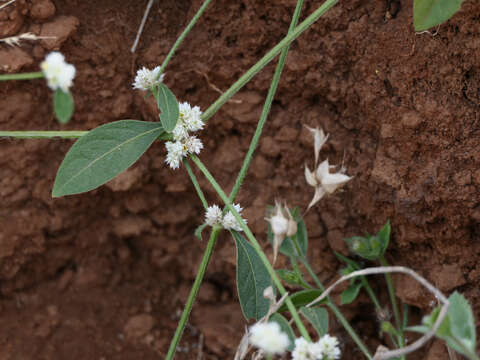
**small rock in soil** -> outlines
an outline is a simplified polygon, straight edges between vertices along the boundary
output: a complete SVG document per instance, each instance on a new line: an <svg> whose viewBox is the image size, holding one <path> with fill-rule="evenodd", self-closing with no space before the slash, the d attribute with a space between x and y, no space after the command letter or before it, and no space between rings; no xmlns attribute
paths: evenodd
<svg viewBox="0 0 480 360"><path fill-rule="evenodd" d="M30 9L30 15L33 19L38 20L43 20L47 19L51 17L55 14L56 8L55 10L55 5L49 0L38 0L33 2L32 6Z"/></svg>
<svg viewBox="0 0 480 360"><path fill-rule="evenodd" d="M79 20L75 17L71 16L60 16L53 21L42 25L41 36L44 37L55 37L51 39L45 39L41 40L42 46L49 50L59 49L62 44L74 33L79 24Z"/></svg>
<svg viewBox="0 0 480 360"><path fill-rule="evenodd" d="M130 317L124 327L124 332L127 339L132 340L136 340L145 336L149 333L154 326L155 322L154 318L150 315L146 314L141 314Z"/></svg>

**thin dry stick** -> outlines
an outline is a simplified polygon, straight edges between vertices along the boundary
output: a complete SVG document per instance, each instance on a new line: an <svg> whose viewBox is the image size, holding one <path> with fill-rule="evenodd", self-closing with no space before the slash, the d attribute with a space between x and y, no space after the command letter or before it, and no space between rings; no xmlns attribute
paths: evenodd
<svg viewBox="0 0 480 360"><path fill-rule="evenodd" d="M353 272L347 275L343 276L326 289L319 297L307 305L307 308L321 301L327 297L336 286L343 282L355 277L375 274L394 273L402 273L412 277L430 291L443 305L439 313L437 320L431 330L429 331L416 341L410 345L399 349L376 353L373 360L385 360L405 355L418 349L423 346L434 336L448 312L449 302L447 298L436 288L424 278L419 275L414 271L408 268L400 266L390 266L386 267L377 267L369 268Z"/></svg>
<svg viewBox="0 0 480 360"><path fill-rule="evenodd" d="M11 0L6 3L1 5L0 6L0 10L11 4L15 2L17 0Z"/></svg>
<svg viewBox="0 0 480 360"><path fill-rule="evenodd" d="M133 53L135 52L139 42L140 38L141 35L150 11L153 4L154 0L149 0L149 1L145 10L141 23L139 28L134 42L130 51Z"/></svg>

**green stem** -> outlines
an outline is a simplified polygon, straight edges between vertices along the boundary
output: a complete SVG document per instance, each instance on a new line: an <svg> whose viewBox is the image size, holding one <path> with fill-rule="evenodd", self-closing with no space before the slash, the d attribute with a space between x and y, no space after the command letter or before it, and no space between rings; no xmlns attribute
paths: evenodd
<svg viewBox="0 0 480 360"><path fill-rule="evenodd" d="M398 305L396 300L395 291L393 284L392 278L390 273L385 273L385 277L387 284L389 295L394 313L395 321L399 333L398 340L399 346L402 347L404 346L404 333L403 329L399 310ZM381 266L389 266L383 254L379 259Z"/></svg>
<svg viewBox="0 0 480 360"><path fill-rule="evenodd" d="M191 30L200 17L206 9L209 4L212 0L205 0L201 7L199 9L190 22L177 39L164 60L160 68L157 79L159 78L164 71L168 63L181 43Z"/></svg>
<svg viewBox="0 0 480 360"><path fill-rule="evenodd" d="M365 276L360 276L360 279L362 283L363 287L364 287L375 306L375 307L378 311L382 311L382 308L374 292Z"/></svg>
<svg viewBox="0 0 480 360"><path fill-rule="evenodd" d="M307 289L313 289L313 287L304 279L303 274L301 270L295 257L296 256L290 256L290 260L293 268L294 270L300 278L301 281L303 286Z"/></svg>
<svg viewBox="0 0 480 360"><path fill-rule="evenodd" d="M213 251L215 245L219 234L222 229L217 227L212 229L211 235L201 261L200 267L198 271L193 285L188 298L184 309L179 322L175 333L170 345L167 355L165 359L170 360L174 357L178 343L182 335L192 308L199 289L201 284Z"/></svg>
<svg viewBox="0 0 480 360"><path fill-rule="evenodd" d="M316 21L329 9L336 4L338 0L326 0L323 4L302 22L290 33L285 37L275 46L260 60L254 65L223 94L202 114L202 120L206 121L218 111L222 105L226 102L250 80L254 76L281 52L283 48L287 46L297 38Z"/></svg>
<svg viewBox="0 0 480 360"><path fill-rule="evenodd" d="M240 189L249 167L255 150L260 139L264 125L267 119L279 82L289 50L289 45L282 50L282 51L272 79L272 80L257 127L256 129L243 163L236 180L229 198L231 202L233 202ZM298 0L292 19L288 32L290 34L294 29L298 21L304 0Z"/></svg>
<svg viewBox="0 0 480 360"><path fill-rule="evenodd" d="M17 138L24 139L50 139L54 138L65 139L72 139L79 138L89 132L87 131L0 131L0 138L5 137Z"/></svg>
<svg viewBox="0 0 480 360"><path fill-rule="evenodd" d="M251 243L270 275L274 283L281 295L285 295L286 291L281 282L281 281L263 251L258 242L250 230L234 207L233 207L231 202L225 193L201 161L196 155L191 155L191 158L195 165L199 168L215 190L227 207L232 213L244 232L246 236ZM285 301L288 308L302 336L309 341L311 341L309 334L301 320L295 307L288 296Z"/></svg>
<svg viewBox="0 0 480 360"><path fill-rule="evenodd" d="M43 78L44 76L43 72L32 72L28 73L7 74L0 75L0 81L19 80L28 80L32 79Z"/></svg>
<svg viewBox="0 0 480 360"><path fill-rule="evenodd" d="M186 168L188 174L201 201L206 211L208 208L208 203L200 186L197 179L190 166L187 159L185 158L183 162Z"/></svg>
<svg viewBox="0 0 480 360"><path fill-rule="evenodd" d="M355 343L363 353L367 359L371 360L373 358L368 349L351 326L348 321L343 315L330 297L327 297L327 305L331 310ZM300 258L300 259L304 265L317 286L322 292L325 288L311 267L308 261L304 258Z"/></svg>

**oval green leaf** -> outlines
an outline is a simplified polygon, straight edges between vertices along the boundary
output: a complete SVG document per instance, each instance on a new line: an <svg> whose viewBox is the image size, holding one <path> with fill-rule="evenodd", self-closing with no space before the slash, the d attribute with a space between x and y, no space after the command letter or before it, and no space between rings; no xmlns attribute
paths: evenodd
<svg viewBox="0 0 480 360"><path fill-rule="evenodd" d="M58 121L62 124L66 124L70 119L73 114L74 110L74 102L73 97L70 92L65 92L60 89L57 89L54 94L53 102L55 115Z"/></svg>
<svg viewBox="0 0 480 360"><path fill-rule="evenodd" d="M300 312L312 325L315 329L317 333L320 338L324 335L328 333L329 324L328 313L326 309L322 308L313 308L301 307Z"/></svg>
<svg viewBox="0 0 480 360"><path fill-rule="evenodd" d="M323 292L317 289L310 290L303 290L291 295L290 298L292 302L296 309L298 309L307 305L314 300L321 296ZM288 310L287 304L283 304L278 311L279 313L284 312ZM320 302L315 305L320 305L328 301L325 299Z"/></svg>
<svg viewBox="0 0 480 360"><path fill-rule="evenodd" d="M158 106L161 111L160 120L164 129L168 132L172 132L176 125L179 117L179 105L177 100L175 96L167 86L163 84L159 84L154 91L154 95Z"/></svg>
<svg viewBox="0 0 480 360"><path fill-rule="evenodd" d="M414 6L413 10L414 14L414 26L416 31L422 31L438 25L451 18L456 12L460 10L463 0L414 0Z"/></svg>
<svg viewBox="0 0 480 360"><path fill-rule="evenodd" d="M294 349L295 336L294 332L287 319L282 315L278 313L275 313L269 317L269 322L276 322L280 327L282 332L286 333L290 341L288 348L289 351L293 351Z"/></svg>
<svg viewBox="0 0 480 360"><path fill-rule="evenodd" d="M51 196L56 197L81 193L92 190L109 181L132 165L151 145L156 138L162 133L163 129L159 123L155 123L132 120L121 120L101 126L90 131L75 142L65 157L57 173Z"/></svg>
<svg viewBox="0 0 480 360"><path fill-rule="evenodd" d="M351 303L355 300L358 295L363 284L361 282L357 283L354 283L349 285L341 294L341 305L346 305Z"/></svg>
<svg viewBox="0 0 480 360"><path fill-rule="evenodd" d="M242 312L247 320L251 318L258 320L267 314L269 307L269 300L263 297L265 288L269 287L271 284L270 276L265 266L256 252L253 246L239 233L235 231L231 231L237 247L237 289Z"/></svg>

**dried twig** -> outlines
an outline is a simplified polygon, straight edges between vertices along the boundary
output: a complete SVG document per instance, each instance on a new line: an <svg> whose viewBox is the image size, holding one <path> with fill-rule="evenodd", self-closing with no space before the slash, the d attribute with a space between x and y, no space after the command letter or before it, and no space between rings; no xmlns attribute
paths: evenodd
<svg viewBox="0 0 480 360"><path fill-rule="evenodd" d="M51 36L38 36L32 33L28 32L22 34L5 38L0 39L0 42L6 43L8 45L13 47L16 46L20 46L20 42L23 40L32 40L30 41L45 39L54 39L57 37Z"/></svg>
<svg viewBox="0 0 480 360"><path fill-rule="evenodd" d="M412 270L408 268L400 266L391 266L387 267L379 267L369 268L353 272L347 275L343 276L326 289L319 297L306 306L309 307L321 301L327 297L336 286L343 282L355 277L375 274L392 273L402 273L412 277L430 291L443 305L439 313L438 317L431 330L425 334L415 342L405 347L396 350L380 351L375 354L374 360L385 360L405 355L418 349L424 345L434 336L447 314L449 305L449 301L441 292L425 279Z"/></svg>
<svg viewBox="0 0 480 360"><path fill-rule="evenodd" d="M11 0L6 3L1 5L0 6L0 10L1 10L11 4L15 2L17 0Z"/></svg>
<svg viewBox="0 0 480 360"><path fill-rule="evenodd" d="M150 11L153 4L154 0L149 0L149 1L146 8L140 25L134 42L130 51L133 53L135 52L137 47L147 19Z"/></svg>

